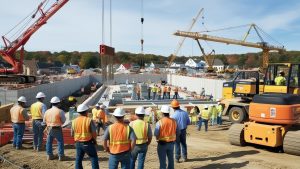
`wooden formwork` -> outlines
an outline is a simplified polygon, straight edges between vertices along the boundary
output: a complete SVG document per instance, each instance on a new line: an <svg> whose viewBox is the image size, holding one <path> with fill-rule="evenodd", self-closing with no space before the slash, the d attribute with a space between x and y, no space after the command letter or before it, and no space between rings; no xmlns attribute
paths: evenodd
<svg viewBox="0 0 300 169"><path fill-rule="evenodd" d="M10 110L13 105L14 104L9 104L7 105L1 106L0 109L0 123L3 122L10 122L11 119L10 114Z"/></svg>

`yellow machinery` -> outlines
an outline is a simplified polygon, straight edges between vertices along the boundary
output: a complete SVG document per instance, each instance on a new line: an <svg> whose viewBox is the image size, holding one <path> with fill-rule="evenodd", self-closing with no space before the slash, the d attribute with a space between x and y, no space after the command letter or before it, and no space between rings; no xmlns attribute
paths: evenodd
<svg viewBox="0 0 300 169"><path fill-rule="evenodd" d="M277 148L281 151L282 150L287 153L296 155L300 155L300 132L299 128L300 112L300 96L293 94L283 94L263 94L255 95L252 101L249 106L249 117L250 121L243 124L233 124L229 130L229 142L233 145L243 146L247 143L256 144L271 147Z"/></svg>
<svg viewBox="0 0 300 169"><path fill-rule="evenodd" d="M237 74L233 80L228 82L223 82L223 102L225 106L223 113L223 115L229 115L229 120L235 123L240 123L248 120L249 109L249 105L254 95L265 93L283 93L300 94L298 82L299 76L300 64L282 63L276 64L269 64L264 76L256 70L250 71L243 71L237 72ZM278 76L279 72L284 72L286 81L285 85L275 85L275 78Z"/></svg>

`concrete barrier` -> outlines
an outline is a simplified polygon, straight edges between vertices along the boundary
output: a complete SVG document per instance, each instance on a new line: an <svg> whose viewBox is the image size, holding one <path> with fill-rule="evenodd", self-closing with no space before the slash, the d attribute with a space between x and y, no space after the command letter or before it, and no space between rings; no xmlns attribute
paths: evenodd
<svg viewBox="0 0 300 169"><path fill-rule="evenodd" d="M182 87L180 88L186 87L188 91L194 91L198 94L200 94L201 89L204 88L205 90L206 95L208 95L212 94L214 99L222 98L222 92L223 84L225 81L226 80L216 79L209 79L194 77L183 76L177 75L169 75L168 73L168 83L170 83L175 86Z"/></svg>
<svg viewBox="0 0 300 169"><path fill-rule="evenodd" d="M98 101L99 99L105 91L107 87L104 85L102 85L96 92L83 102L83 104L86 104L87 106L91 106L95 105Z"/></svg>

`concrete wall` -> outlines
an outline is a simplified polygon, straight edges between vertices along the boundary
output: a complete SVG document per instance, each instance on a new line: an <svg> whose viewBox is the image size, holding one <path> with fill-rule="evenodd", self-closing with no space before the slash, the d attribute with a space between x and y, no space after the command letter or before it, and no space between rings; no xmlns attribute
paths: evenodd
<svg viewBox="0 0 300 169"><path fill-rule="evenodd" d="M150 81L153 82L157 82L161 80L167 80L167 74L119 74L115 75L115 82L118 84L122 83L126 83L127 78L129 82L135 81L136 82L146 82Z"/></svg>
<svg viewBox="0 0 300 169"><path fill-rule="evenodd" d="M207 79L195 77L181 76L177 75L169 75L168 73L168 83L172 82L171 83L172 85L182 87L186 87L188 91L194 91L198 94L199 94L203 86L205 90L207 95L208 95L212 94L215 99L222 98L222 92L223 82L225 82L225 80L213 79Z"/></svg>
<svg viewBox="0 0 300 169"><path fill-rule="evenodd" d="M85 104L89 106L93 106L97 103L98 103L100 97L101 99L101 97L105 91L107 87L103 85L104 86L102 86L94 93L93 94L93 95L88 98L88 99L83 102L83 104Z"/></svg>

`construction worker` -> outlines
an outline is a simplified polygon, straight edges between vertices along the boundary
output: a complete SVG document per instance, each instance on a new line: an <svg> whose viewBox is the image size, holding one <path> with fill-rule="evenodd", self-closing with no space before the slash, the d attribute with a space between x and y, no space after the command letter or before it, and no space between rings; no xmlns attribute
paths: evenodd
<svg viewBox="0 0 300 169"><path fill-rule="evenodd" d="M187 153L186 134L186 130L188 125L190 125L190 120L189 116L187 112L180 109L180 105L178 101L175 98L171 103L172 108L174 109L174 113L171 116L171 118L175 119L176 122L180 131L180 135L177 138L175 144L175 153L176 151L175 158L178 164L181 157L181 148L182 150L183 163L187 161Z"/></svg>
<svg viewBox="0 0 300 169"><path fill-rule="evenodd" d="M163 114L163 118L158 121L155 128L154 134L156 137L156 141L158 142L157 151L159 159L160 165L159 169L174 169L174 144L176 140L176 138L180 133L177 124L175 120L169 117L170 112L170 108L168 105L164 105L161 107L161 111ZM168 159L168 166L167 168L166 161L166 156Z"/></svg>
<svg viewBox="0 0 300 169"><path fill-rule="evenodd" d="M155 84L151 89L152 95L152 100L155 100L156 98L157 88Z"/></svg>
<svg viewBox="0 0 300 169"><path fill-rule="evenodd" d="M171 88L172 87L168 86L167 95L168 95L168 99L170 99L171 92Z"/></svg>
<svg viewBox="0 0 300 169"><path fill-rule="evenodd" d="M202 130L201 129L202 124L203 122L205 126L205 130L207 133L208 127L208 121L210 117L209 111L208 109L208 105L204 105L204 109L201 110L201 119L198 124L198 131Z"/></svg>
<svg viewBox="0 0 300 169"><path fill-rule="evenodd" d="M200 92L200 99L204 99L205 97L205 89L203 87Z"/></svg>
<svg viewBox="0 0 300 169"><path fill-rule="evenodd" d="M178 87L175 87L173 91L174 91L174 94L173 99L178 99L179 95L178 94Z"/></svg>
<svg viewBox="0 0 300 169"><path fill-rule="evenodd" d="M141 90L138 84L137 83L135 90L136 88L137 99L140 100L141 98Z"/></svg>
<svg viewBox="0 0 300 169"><path fill-rule="evenodd" d="M169 87L165 86L163 88L163 99L167 98L167 94L168 88Z"/></svg>
<svg viewBox="0 0 300 169"><path fill-rule="evenodd" d="M100 132L100 128L104 129L102 130L105 131L106 127L107 126L105 126L108 121L108 118L105 111L106 106L102 104L101 106L100 104L100 111L99 109L98 114L97 116L99 120L99 121L98 125L99 123L98 136Z"/></svg>
<svg viewBox="0 0 300 169"><path fill-rule="evenodd" d="M218 111L215 105L212 105L210 110L211 118L210 117L211 121L211 126L214 126L215 125L217 121Z"/></svg>
<svg viewBox="0 0 300 169"><path fill-rule="evenodd" d="M199 106L195 106L191 109L190 113L191 121L192 124L195 124L197 121L197 117L200 112L199 108L197 107Z"/></svg>
<svg viewBox="0 0 300 169"><path fill-rule="evenodd" d="M92 123L92 119L87 116L88 114L89 107L84 104L82 104L78 106L77 111L80 115L80 116L73 120L72 123L72 127L71 131L72 135L74 138L76 149L76 156L75 169L83 169L82 163L85 153L90 157L90 160L92 164L92 168L95 169L99 169L98 157L97 153L96 144L97 133L96 132L96 128L93 122Z"/></svg>
<svg viewBox="0 0 300 169"><path fill-rule="evenodd" d="M148 148L148 146L151 142L152 138L152 131L149 123L145 122L144 119L145 114L145 110L142 106L135 108L135 114L137 115L138 119L134 121L133 121L129 124L133 129L136 136L136 144L134 148L131 153L131 163L130 168L133 169L135 168L135 164L137 157L138 159L138 169L143 169L144 167L144 163L146 156Z"/></svg>
<svg viewBox="0 0 300 169"><path fill-rule="evenodd" d="M153 112L152 113L152 109L153 108L149 107L145 109L145 112L144 121L150 124L151 124L152 120L151 116Z"/></svg>
<svg viewBox="0 0 300 169"><path fill-rule="evenodd" d="M30 119L27 113L27 110L25 109L26 99L24 96L22 96L18 98L18 104L15 104L10 110L11 120L13 124L14 137L13 138L13 147L17 149L17 150L22 149L22 141L24 133L25 127L25 121Z"/></svg>
<svg viewBox="0 0 300 169"><path fill-rule="evenodd" d="M59 98L55 96L50 101L52 108L48 109L45 113L44 120L47 126L47 135L48 133L46 144L47 160L53 160L54 158L52 145L54 137L57 140L59 161L63 161L64 159L64 142L63 138L62 127L61 127L65 122L66 118L65 117L65 112L62 110L58 108L61 102Z"/></svg>
<svg viewBox="0 0 300 169"><path fill-rule="evenodd" d="M217 103L217 112L218 110L217 123L218 125L222 125L222 120L223 106L222 106L220 101L218 98Z"/></svg>
<svg viewBox="0 0 300 169"><path fill-rule="evenodd" d="M43 120L45 112L46 112L47 108L45 104L43 102L46 96L43 92L39 92L36 96L37 102L31 105L30 110L32 118L32 124L34 136L33 141L33 149L37 151L41 151L42 150L43 138L44 132L43 134L44 129L44 125L42 125Z"/></svg>
<svg viewBox="0 0 300 169"><path fill-rule="evenodd" d="M286 81L285 74L283 71L280 71L278 75L274 80L275 81L275 85L280 86L285 86L286 85Z"/></svg>
<svg viewBox="0 0 300 169"><path fill-rule="evenodd" d="M110 153L109 160L109 169L116 169L118 168L118 164L121 163L121 165L122 169L129 169L130 167L130 160L131 156L130 152L134 149L136 140L136 137L132 128L128 125L124 123L124 119L125 113L124 109L120 108L116 108L112 115L116 118L116 122L108 127L105 132L104 135L104 141L103 145L106 152Z"/></svg>
<svg viewBox="0 0 300 169"><path fill-rule="evenodd" d="M97 135L99 136L101 125L99 121L100 121L99 117L100 105L102 104L98 103L94 106L96 107L92 109L92 119L94 122L96 126L97 131Z"/></svg>
<svg viewBox="0 0 300 169"><path fill-rule="evenodd" d="M152 89L149 85L148 90L148 100L152 99L151 98L151 93Z"/></svg>
<svg viewBox="0 0 300 169"><path fill-rule="evenodd" d="M157 90L158 100L162 100L161 99L162 92L161 87L157 87Z"/></svg>

